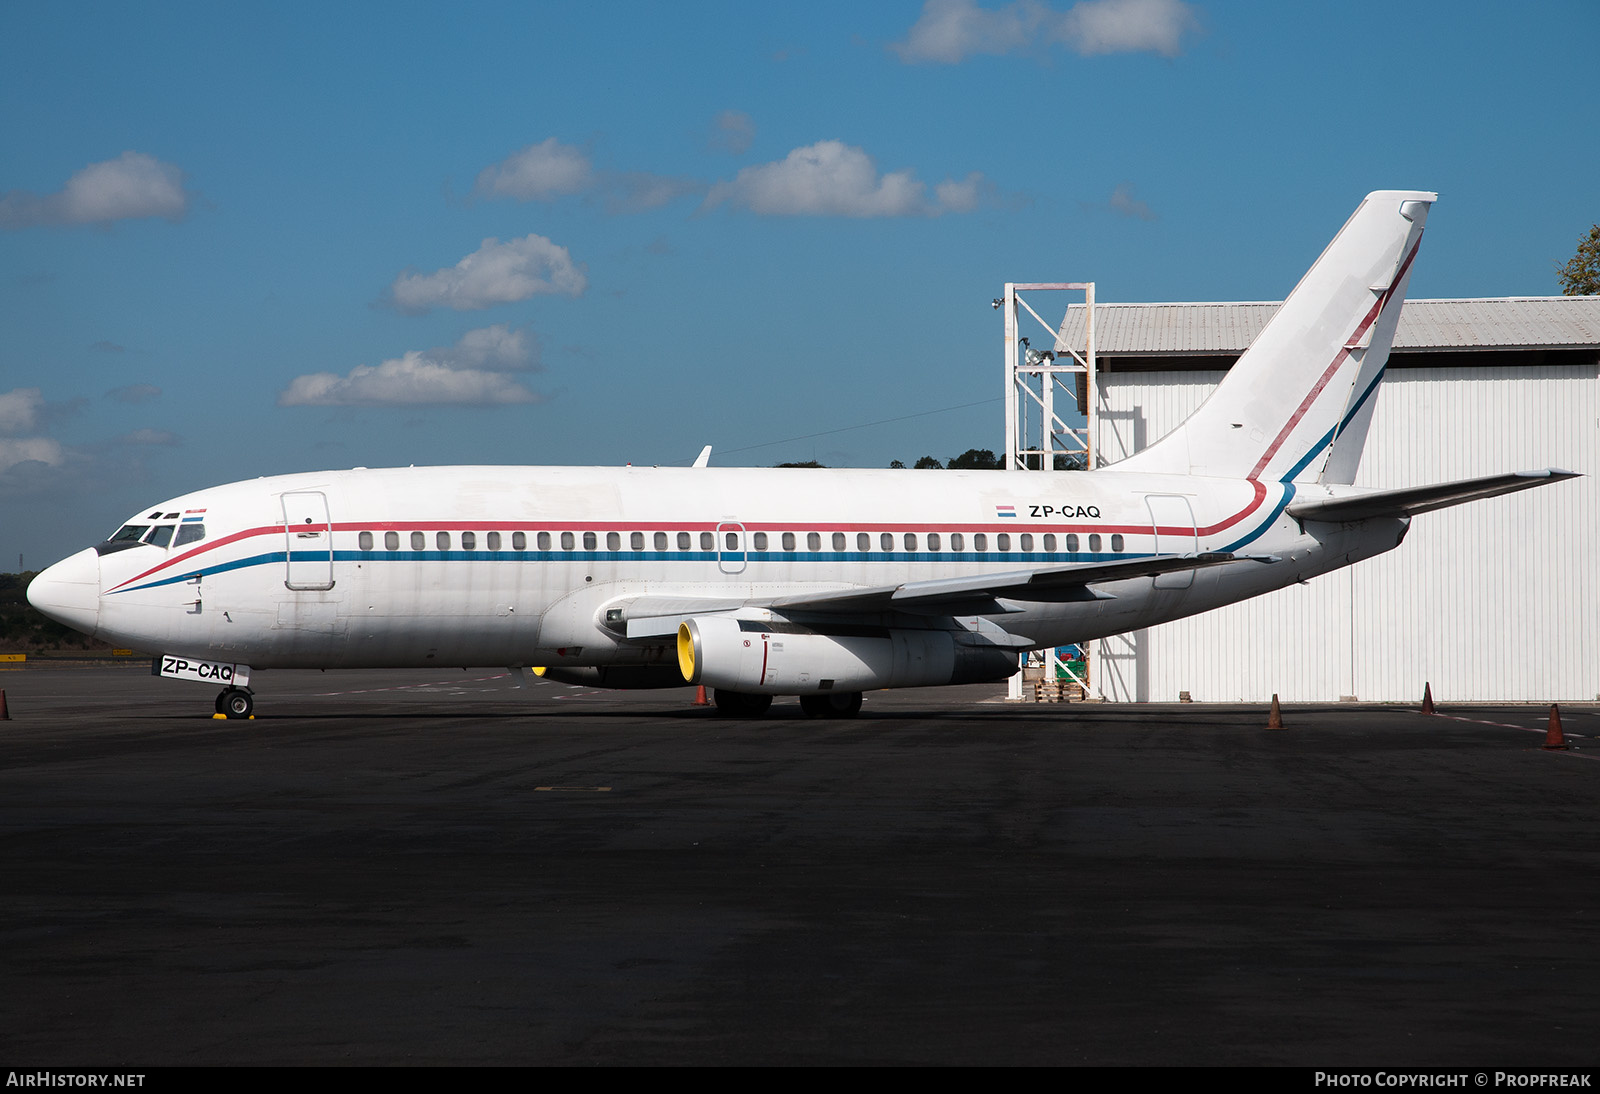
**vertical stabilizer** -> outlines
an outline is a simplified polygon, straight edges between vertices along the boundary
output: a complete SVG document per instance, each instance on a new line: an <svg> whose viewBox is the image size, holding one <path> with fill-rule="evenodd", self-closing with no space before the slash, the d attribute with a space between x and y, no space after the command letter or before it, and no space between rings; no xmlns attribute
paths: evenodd
<svg viewBox="0 0 1600 1094"><path fill-rule="evenodd" d="M1159 441L1117 465L1118 470L1304 482L1352 483L1373 410L1375 392L1385 366L1427 213L1437 194L1418 191L1379 191L1369 194L1209 398L1189 418Z"/></svg>

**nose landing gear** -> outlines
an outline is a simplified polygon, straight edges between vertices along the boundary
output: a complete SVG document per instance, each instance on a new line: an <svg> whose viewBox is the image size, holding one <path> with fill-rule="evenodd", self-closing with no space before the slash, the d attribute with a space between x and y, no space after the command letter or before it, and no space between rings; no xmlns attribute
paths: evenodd
<svg viewBox="0 0 1600 1094"><path fill-rule="evenodd" d="M216 717L230 719L247 719L253 717L253 694L246 688L230 687L223 690L218 696L215 703Z"/></svg>

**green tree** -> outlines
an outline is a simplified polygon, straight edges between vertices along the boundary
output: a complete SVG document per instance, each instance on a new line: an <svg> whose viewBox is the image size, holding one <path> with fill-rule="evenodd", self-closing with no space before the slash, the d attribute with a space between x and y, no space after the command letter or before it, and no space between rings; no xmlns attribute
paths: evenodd
<svg viewBox="0 0 1600 1094"><path fill-rule="evenodd" d="M787 462L774 465L775 467L784 468L825 468L826 466L814 460L800 462Z"/></svg>
<svg viewBox="0 0 1600 1094"><path fill-rule="evenodd" d="M914 465L914 469L943 469L943 464L936 458L924 455L917 460Z"/></svg>
<svg viewBox="0 0 1600 1094"><path fill-rule="evenodd" d="M1000 469L1002 465L1000 461L990 449L970 449L960 455L950 459L946 465L948 469L972 469L983 470Z"/></svg>
<svg viewBox="0 0 1600 1094"><path fill-rule="evenodd" d="M1559 267L1557 276L1563 287L1563 294L1570 296L1600 295L1600 224L1596 224L1580 239L1574 256L1565 266Z"/></svg>

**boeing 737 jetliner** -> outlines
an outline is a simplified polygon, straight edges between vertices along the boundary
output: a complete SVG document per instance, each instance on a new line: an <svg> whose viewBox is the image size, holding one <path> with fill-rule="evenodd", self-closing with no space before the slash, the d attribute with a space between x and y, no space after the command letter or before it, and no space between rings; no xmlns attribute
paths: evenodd
<svg viewBox="0 0 1600 1094"><path fill-rule="evenodd" d="M796 695L808 716L851 717L865 690L1001 680L1018 671L1017 653L1143 628L1276 590L1397 547L1415 514L1572 477L1556 468L1391 491L1352 487L1432 192L1370 193L1210 398L1175 431L1122 463L1092 473L741 469L691 468L450 467L347 470L278 476L211 488L145 507L103 543L56 563L31 582L28 599L47 616L118 645L158 652L158 674L224 684L215 709L230 718L251 715L255 669L537 665L552 679L615 688L708 685L722 713L761 715L776 695Z"/></svg>

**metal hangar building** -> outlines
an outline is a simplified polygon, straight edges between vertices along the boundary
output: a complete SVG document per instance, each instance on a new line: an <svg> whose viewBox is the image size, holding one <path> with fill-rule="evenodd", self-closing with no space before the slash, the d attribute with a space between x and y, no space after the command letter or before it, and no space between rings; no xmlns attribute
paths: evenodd
<svg viewBox="0 0 1600 1094"><path fill-rule="evenodd" d="M1592 701L1600 697L1600 296L1406 301L1356 482L1381 489L1557 466L1586 475L1563 484L1418 516L1399 549L1296 587L1180 621L1100 641L1091 652L1091 689L1111 701L1176 701L1184 691L1196 701L1264 701L1275 693L1287 701L1417 701L1426 682L1440 701ZM1278 307L1278 303L1094 304L1096 358L1089 435L1095 466L1112 464L1154 442L1198 407ZM1084 307L1071 307L1061 328L1057 346L1084 346Z"/></svg>

